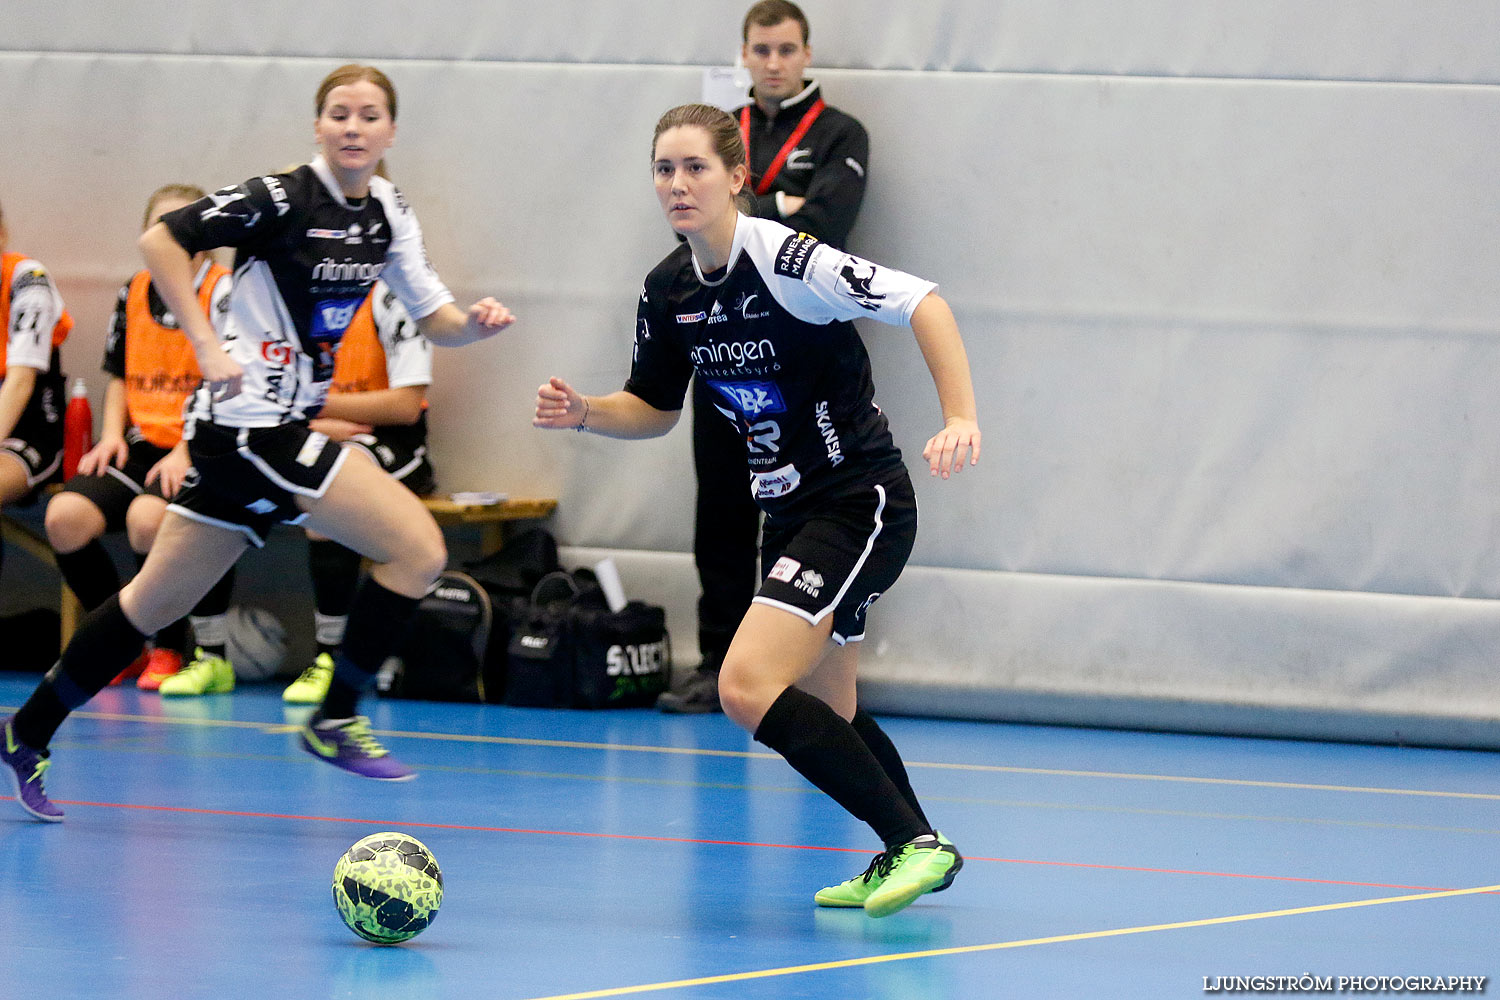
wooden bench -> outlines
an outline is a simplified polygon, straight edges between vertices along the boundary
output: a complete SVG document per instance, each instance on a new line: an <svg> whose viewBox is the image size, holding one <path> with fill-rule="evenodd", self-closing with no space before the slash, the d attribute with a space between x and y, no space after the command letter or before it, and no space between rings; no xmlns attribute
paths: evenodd
<svg viewBox="0 0 1500 1000"><path fill-rule="evenodd" d="M495 504L460 504L447 496L423 497L424 504L441 527L474 526L479 527L481 554L489 554L502 547L506 522L546 518L555 511L558 501L553 498L510 498ZM7 543L12 543L44 564L56 567L55 555L44 534L22 521L0 513L0 525ZM82 607L66 583L61 586L60 607L62 644L66 645L82 616ZM48 495L56 493L59 487L48 487Z"/></svg>

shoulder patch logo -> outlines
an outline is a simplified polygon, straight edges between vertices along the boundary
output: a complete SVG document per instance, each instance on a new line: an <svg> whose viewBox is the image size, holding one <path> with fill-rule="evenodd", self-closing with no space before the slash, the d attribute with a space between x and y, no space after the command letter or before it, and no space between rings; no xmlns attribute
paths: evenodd
<svg viewBox="0 0 1500 1000"><path fill-rule="evenodd" d="M870 274L862 275L857 272L851 260L842 266L839 275L845 286L845 293L862 307L871 311L879 311L880 303L886 296L872 290L871 284L877 273L876 266L870 265Z"/></svg>
<svg viewBox="0 0 1500 1000"><path fill-rule="evenodd" d="M821 244L816 238L804 233L799 233L786 239L777 254L774 270L777 275L803 280L811 254Z"/></svg>

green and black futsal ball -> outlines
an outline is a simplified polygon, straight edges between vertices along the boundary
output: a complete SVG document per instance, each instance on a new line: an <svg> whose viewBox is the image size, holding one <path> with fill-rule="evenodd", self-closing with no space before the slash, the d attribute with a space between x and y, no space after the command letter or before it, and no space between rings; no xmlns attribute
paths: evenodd
<svg viewBox="0 0 1500 1000"><path fill-rule="evenodd" d="M396 832L383 832L364 837L348 849L335 866L332 883L333 898L340 917L358 936L380 944L396 944L413 938L431 923L443 899L443 880L437 861L427 847L416 838Z"/></svg>

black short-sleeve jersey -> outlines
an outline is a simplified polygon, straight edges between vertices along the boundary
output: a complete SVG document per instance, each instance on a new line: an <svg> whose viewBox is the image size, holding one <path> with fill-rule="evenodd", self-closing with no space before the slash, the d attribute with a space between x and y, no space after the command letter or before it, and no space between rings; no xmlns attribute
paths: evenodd
<svg viewBox="0 0 1500 1000"><path fill-rule="evenodd" d="M206 386L193 396L190 417L231 426L264 427L315 416L324 403L340 339L374 282L383 277L414 318L421 319L453 299L428 262L417 221L399 192L385 178L372 177L370 195L356 202L347 200L321 157L290 172L253 178L162 217L173 237L190 253L228 245L236 248L233 285L223 336L225 351L246 370L240 394L231 398L212 398Z"/></svg>
<svg viewBox="0 0 1500 1000"><path fill-rule="evenodd" d="M690 377L696 372L715 395L715 408L738 428L747 444L751 491L762 509L774 516L799 514L821 499L884 476L902 464L884 415L875 404L869 357L850 320L861 315L907 326L916 305L936 286L911 275L865 261L772 221L739 217L729 264L721 276L706 281L685 243L650 272L639 304L632 370L625 389L659 410L680 410Z"/></svg>

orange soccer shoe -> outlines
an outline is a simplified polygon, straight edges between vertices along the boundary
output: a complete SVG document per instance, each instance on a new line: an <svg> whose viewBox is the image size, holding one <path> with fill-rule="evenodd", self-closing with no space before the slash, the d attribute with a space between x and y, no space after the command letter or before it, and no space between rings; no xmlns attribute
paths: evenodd
<svg viewBox="0 0 1500 1000"><path fill-rule="evenodd" d="M154 649L150 652L147 666L137 679L137 687L142 690L151 691L158 691L164 679L178 673L182 666L182 655L176 652L163 649Z"/></svg>

